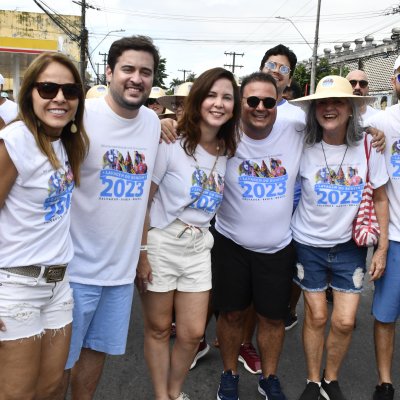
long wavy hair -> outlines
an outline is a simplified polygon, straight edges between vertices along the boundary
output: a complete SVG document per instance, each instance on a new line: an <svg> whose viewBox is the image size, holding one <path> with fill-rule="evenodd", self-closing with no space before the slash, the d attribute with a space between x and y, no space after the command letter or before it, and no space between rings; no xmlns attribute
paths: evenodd
<svg viewBox="0 0 400 400"><path fill-rule="evenodd" d="M310 146L311 146L322 141L323 135L323 130L321 126L318 122L316 118L316 100L311 100L307 113L305 132L305 143ZM353 101L349 98L348 100L351 106L352 110L352 115L348 120L345 139L345 143L351 146L356 145L358 141L362 139L364 130L361 124L361 115L359 110L359 106Z"/></svg>
<svg viewBox="0 0 400 400"><path fill-rule="evenodd" d="M227 79L232 83L234 100L233 116L224 124L220 128L217 135L217 139L224 149L224 154L230 157L234 155L239 141L239 126L241 106L240 101L239 89L234 76L231 72L221 67L217 67L208 70L202 73L195 81L188 95L185 99L184 108L184 114L178 123L177 131L183 139L183 147L186 153L192 156L201 138L200 122L202 118L201 115L201 106L215 82L220 79Z"/></svg>
<svg viewBox="0 0 400 400"><path fill-rule="evenodd" d="M72 120L62 130L60 138L67 152L68 158L74 177L75 184L79 187L80 179L80 167L87 154L89 146L89 140L83 125L84 105L84 92L82 82L78 70L70 59L62 53L45 52L38 56L27 69L20 90L18 98L19 113L16 120L22 120L34 137L37 145L41 152L47 157L53 168L58 169L61 165L52 147L50 138L46 134L39 119L34 112L33 105L32 92L39 75L52 63L57 63L62 65L68 69L73 75L75 83L81 84L82 88L77 110L74 122L77 127L77 133L71 133Z"/></svg>

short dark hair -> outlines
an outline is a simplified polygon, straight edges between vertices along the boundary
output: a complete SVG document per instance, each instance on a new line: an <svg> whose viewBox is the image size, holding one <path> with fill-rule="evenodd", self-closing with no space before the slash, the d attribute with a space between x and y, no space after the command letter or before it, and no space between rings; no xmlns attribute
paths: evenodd
<svg viewBox="0 0 400 400"><path fill-rule="evenodd" d="M111 70L113 72L118 59L124 51L130 50L143 51L150 53L153 57L154 61L154 74L156 73L159 65L160 57L158 49L154 44L150 37L141 35L136 36L124 37L120 39L113 42L109 50L108 54L107 63Z"/></svg>
<svg viewBox="0 0 400 400"><path fill-rule="evenodd" d="M268 50L267 51L264 56L261 62L260 67L260 72L264 67L264 63L268 60L270 56L275 55L282 55L287 57L289 61L290 67L290 77L292 77L296 67L297 61L297 57L294 52L284 45L280 44Z"/></svg>
<svg viewBox="0 0 400 400"><path fill-rule="evenodd" d="M271 83L274 87L276 91L277 94L279 92L278 91L275 79L270 75L262 72L255 72L243 78L242 81L240 88L240 96L243 97L244 88L249 84L253 82L264 82Z"/></svg>
<svg viewBox="0 0 400 400"><path fill-rule="evenodd" d="M215 82L220 79L226 79L231 82L233 89L234 105L232 117L220 127L217 138L224 147L224 153L229 156L233 156L236 150L239 140L239 126L241 107L240 100L239 89L234 76L230 71L220 67L216 67L203 72L194 82L189 94L185 99L184 112L183 116L178 123L177 132L183 136L183 148L188 155L193 155L198 144L199 144L201 137L200 123L201 119L201 105L208 95Z"/></svg>
<svg viewBox="0 0 400 400"><path fill-rule="evenodd" d="M302 97L302 90L299 84L294 80L292 80L290 85L285 88L283 92L284 93L288 92L292 92L292 98L295 99Z"/></svg>

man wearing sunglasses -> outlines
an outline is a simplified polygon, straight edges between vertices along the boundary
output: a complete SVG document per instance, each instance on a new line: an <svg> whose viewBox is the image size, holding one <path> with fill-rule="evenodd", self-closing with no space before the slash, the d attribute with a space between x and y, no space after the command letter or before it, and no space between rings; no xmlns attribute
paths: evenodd
<svg viewBox="0 0 400 400"><path fill-rule="evenodd" d="M160 123L156 113L144 106L148 99L159 62L159 54L151 39L144 36L132 36L119 39L112 44L108 53L106 76L108 84L108 93L103 97L87 100L85 106L85 127L90 140L90 150L81 169L81 185L76 189L71 210L71 232L75 254L68 268L74 299L74 309L71 344L62 391L65 392L71 370L71 391L73 400L88 400L93 398L103 370L106 354L123 355L125 351L133 294L133 285L139 253L146 250L140 246L141 238L153 168L158 146L160 131ZM61 88L66 98L73 95L73 88L65 85ZM50 94L51 87L41 85L38 89L45 95Z"/></svg>
<svg viewBox="0 0 400 400"><path fill-rule="evenodd" d="M294 190L303 144L303 135L296 129L299 125L297 121L277 118L279 114L277 81L269 74L256 72L243 79L241 86L242 107L241 122L242 137L235 156L228 160L225 178L224 196L216 218L214 247L212 251L213 289L212 299L215 310L219 310L217 332L224 368L217 394L218 400L238 400L238 359L243 337L243 326L247 317L247 310L253 303L258 323L257 340L261 358L261 373L258 390L267 400L286 400L277 375L278 364L283 344L285 328L284 324L290 297L295 257L291 239L290 222L293 205Z"/></svg>
<svg viewBox="0 0 400 400"><path fill-rule="evenodd" d="M352 86L354 95L363 96L368 96L369 92L369 87L368 78L365 72L361 70L354 70L349 72L346 78L347 78ZM366 121L376 113L379 111L366 104L364 106L360 107L361 115L363 121Z"/></svg>

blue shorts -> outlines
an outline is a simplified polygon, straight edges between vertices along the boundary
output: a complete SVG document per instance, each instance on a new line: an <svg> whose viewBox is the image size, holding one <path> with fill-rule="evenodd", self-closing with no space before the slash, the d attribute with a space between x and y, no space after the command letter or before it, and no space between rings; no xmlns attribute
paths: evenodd
<svg viewBox="0 0 400 400"><path fill-rule="evenodd" d="M100 286L81 284L71 282L71 286L75 303L73 314L72 335L69 355L65 369L71 369L79 359L82 347L113 355L120 355L125 353L134 288L133 284L128 285L110 286Z"/></svg>
<svg viewBox="0 0 400 400"><path fill-rule="evenodd" d="M293 281L306 291L325 291L329 285L335 290L350 293L360 293L363 286L363 281L366 269L366 264L367 248L359 247L352 240L329 248L318 247L314 247L295 242L298 257L297 270L297 274Z"/></svg>
<svg viewBox="0 0 400 400"><path fill-rule="evenodd" d="M377 320L384 323L391 323L396 321L400 314L400 243L396 241L389 241L389 247L385 272L383 276L375 282L375 288L372 309L372 313Z"/></svg>

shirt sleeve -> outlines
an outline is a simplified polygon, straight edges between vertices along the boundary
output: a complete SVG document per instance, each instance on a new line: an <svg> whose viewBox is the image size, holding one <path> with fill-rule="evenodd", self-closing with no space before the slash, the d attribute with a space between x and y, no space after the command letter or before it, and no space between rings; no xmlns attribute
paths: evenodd
<svg viewBox="0 0 400 400"><path fill-rule="evenodd" d="M159 144L154 168L153 172L152 181L159 186L168 168L171 153L175 144L168 144L164 142Z"/></svg>
<svg viewBox="0 0 400 400"><path fill-rule="evenodd" d="M376 189L382 186L387 182L389 178L387 170L386 165L384 154L377 152L375 148L371 148L370 156L369 161L369 177L373 188ZM369 145L372 139L371 135L367 135Z"/></svg>

